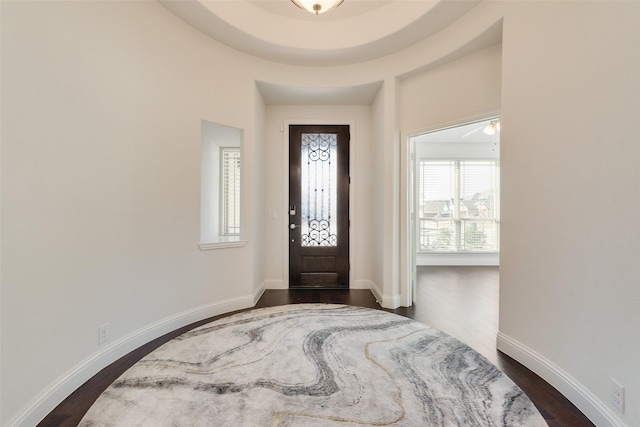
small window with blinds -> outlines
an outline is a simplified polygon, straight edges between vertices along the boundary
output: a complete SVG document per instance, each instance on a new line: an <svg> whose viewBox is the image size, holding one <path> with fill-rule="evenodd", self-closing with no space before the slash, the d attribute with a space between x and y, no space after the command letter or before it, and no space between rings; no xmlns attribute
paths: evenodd
<svg viewBox="0 0 640 427"><path fill-rule="evenodd" d="M499 252L499 165L497 160L437 160L421 159L419 163L419 251L424 252Z"/></svg>
<svg viewBox="0 0 640 427"><path fill-rule="evenodd" d="M221 185L221 201L220 205L221 211L221 234L227 236L240 235L240 198L241 194L240 187L241 183L240 178L241 169L240 158L240 147L221 147L221 177L220 181Z"/></svg>

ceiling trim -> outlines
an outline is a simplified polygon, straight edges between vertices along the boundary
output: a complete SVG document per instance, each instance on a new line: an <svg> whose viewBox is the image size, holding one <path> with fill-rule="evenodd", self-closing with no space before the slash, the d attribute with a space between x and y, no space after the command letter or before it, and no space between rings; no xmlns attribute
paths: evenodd
<svg viewBox="0 0 640 427"><path fill-rule="evenodd" d="M337 87L300 87L280 85L261 81L256 81L256 85L261 94L266 105L371 105L384 82L380 81L360 85Z"/></svg>
<svg viewBox="0 0 640 427"><path fill-rule="evenodd" d="M360 5L359 9L341 19L331 18L332 12L318 16L319 20L309 20L310 13L300 10L295 11L301 14L299 18L270 12L269 5L282 7L281 1L289 2L292 8L299 9L288 0L268 1L260 2L259 8L254 1L241 0L227 1L195 0L158 0L171 12L197 29L224 44L253 56L280 63L308 66L335 66L352 64L380 58L408 47L435 34L461 17L478 4L481 0L461 0L455 1L437 0L409 1L397 0L382 2L367 0L352 0ZM361 7L368 2L376 3L370 10ZM348 8L346 2L340 8Z"/></svg>

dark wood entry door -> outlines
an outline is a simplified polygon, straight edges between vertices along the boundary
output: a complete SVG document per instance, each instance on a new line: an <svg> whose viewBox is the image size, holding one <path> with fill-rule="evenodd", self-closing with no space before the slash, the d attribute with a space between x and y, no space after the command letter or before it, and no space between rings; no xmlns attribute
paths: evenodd
<svg viewBox="0 0 640 427"><path fill-rule="evenodd" d="M291 125L289 130L289 288L349 288L349 151L350 137L348 125Z"/></svg>

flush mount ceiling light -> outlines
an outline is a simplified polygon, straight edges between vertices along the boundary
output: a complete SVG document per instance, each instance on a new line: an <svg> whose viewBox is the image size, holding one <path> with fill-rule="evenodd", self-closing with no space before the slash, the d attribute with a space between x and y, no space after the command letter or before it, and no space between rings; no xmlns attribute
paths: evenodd
<svg viewBox="0 0 640 427"><path fill-rule="evenodd" d="M335 8L341 4L345 0L291 0L295 5L312 13L318 15L329 11Z"/></svg>

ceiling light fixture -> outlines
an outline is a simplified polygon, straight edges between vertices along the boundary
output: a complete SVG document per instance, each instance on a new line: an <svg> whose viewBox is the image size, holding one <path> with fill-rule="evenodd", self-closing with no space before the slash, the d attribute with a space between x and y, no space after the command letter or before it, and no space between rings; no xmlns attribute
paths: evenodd
<svg viewBox="0 0 640 427"><path fill-rule="evenodd" d="M495 132L500 132L500 121L492 121L483 129L483 133L487 134L488 135L494 135L497 133Z"/></svg>
<svg viewBox="0 0 640 427"><path fill-rule="evenodd" d="M291 0L295 5L316 15L324 13L329 11L335 8L341 4L345 0Z"/></svg>

